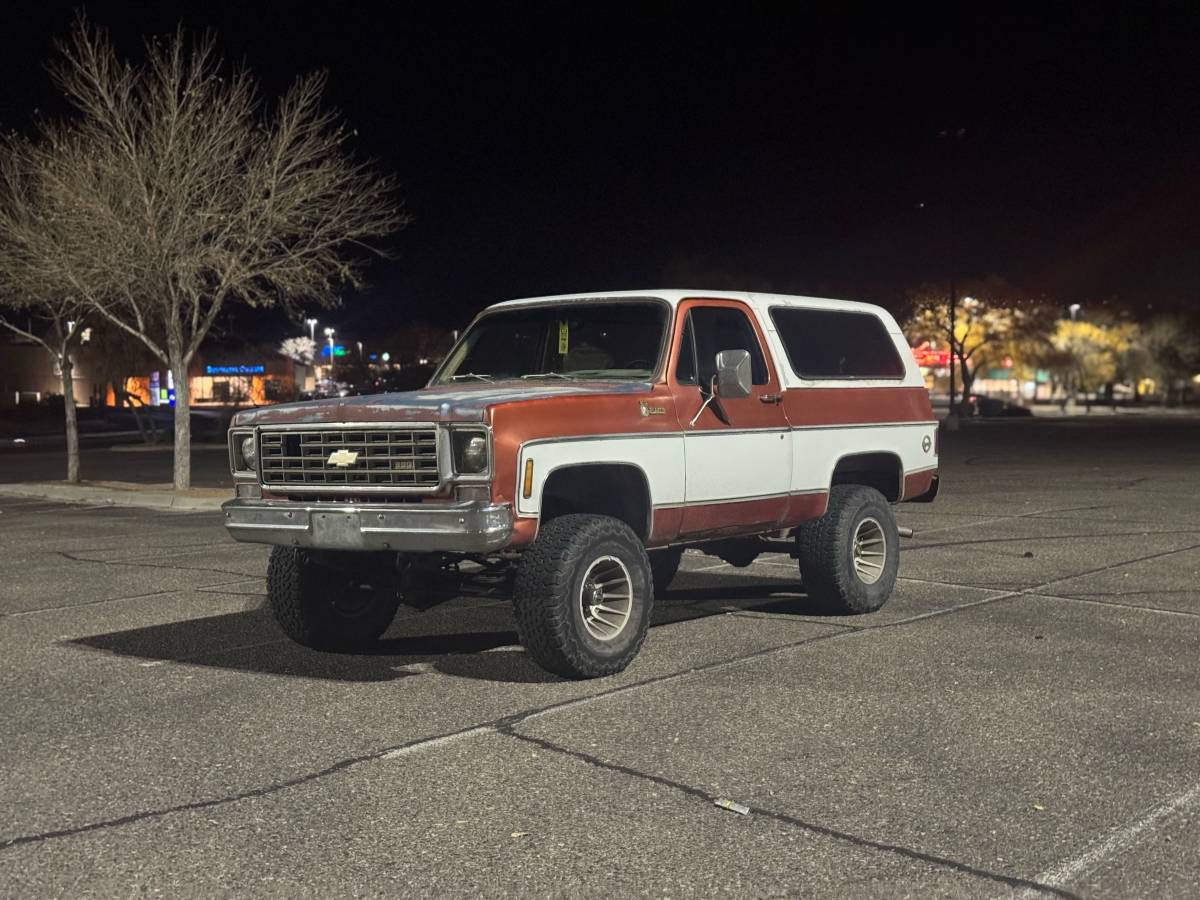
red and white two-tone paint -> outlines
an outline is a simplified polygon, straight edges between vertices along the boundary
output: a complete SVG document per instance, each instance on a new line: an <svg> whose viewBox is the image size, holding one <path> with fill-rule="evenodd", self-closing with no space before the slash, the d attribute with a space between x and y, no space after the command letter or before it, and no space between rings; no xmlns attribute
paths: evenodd
<svg viewBox="0 0 1200 900"><path fill-rule="evenodd" d="M292 592L271 599L288 631L304 643L343 642L386 626L387 612L362 617L363 597L379 595L384 571L398 573L399 594L416 594L419 575L469 558L490 566L507 559L517 568L515 598L524 642L541 664L567 675L605 674L625 666L644 637L654 585L664 590L686 545L742 560L794 534L806 581L819 594L821 565L833 572L835 551L865 574L856 608L875 608L887 597L896 568L895 525L885 504L934 498L937 491L937 426L919 370L893 317L870 304L784 295L698 290L649 290L530 298L497 304L478 316L424 390L271 407L240 413L229 434L237 498L225 505L226 523L234 538L287 547L272 557L276 580ZM351 613L302 613L317 569L325 587L338 583L353 594ZM887 578L871 580L874 546L885 552ZM611 581L625 598L604 600L602 585ZM555 613L545 591L569 594ZM575 569L548 562L578 552ZM575 622L569 634L556 632L565 616Z"/></svg>

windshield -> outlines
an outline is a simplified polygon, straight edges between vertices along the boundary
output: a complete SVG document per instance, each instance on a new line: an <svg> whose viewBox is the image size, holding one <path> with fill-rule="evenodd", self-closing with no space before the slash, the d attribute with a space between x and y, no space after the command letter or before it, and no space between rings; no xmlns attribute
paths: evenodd
<svg viewBox="0 0 1200 900"><path fill-rule="evenodd" d="M479 319L448 358L435 383L529 379L563 380L586 379L648 379L657 369L669 307L656 301L629 301L616 303L575 303L559 306L535 306L497 311Z"/></svg>

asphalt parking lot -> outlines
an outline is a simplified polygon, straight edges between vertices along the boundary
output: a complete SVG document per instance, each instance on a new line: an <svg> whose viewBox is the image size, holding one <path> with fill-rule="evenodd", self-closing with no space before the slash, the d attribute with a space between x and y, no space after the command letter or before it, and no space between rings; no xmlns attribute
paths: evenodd
<svg viewBox="0 0 1200 900"><path fill-rule="evenodd" d="M218 516L55 504L0 496L0 714L4 764L0 787L0 896L191 894L357 895L1171 897L1200 895L1200 430L1195 419L1002 421L945 438L942 495L935 504L901 506L898 519L918 532L904 547L898 591L880 613L852 618L809 616L792 561L771 555L742 570L690 553L638 660L620 677L577 684L547 676L521 653L507 604L470 598L402 617L371 654L320 654L288 644L261 608L267 550L227 540ZM719 797L749 806L745 817L713 805Z"/></svg>

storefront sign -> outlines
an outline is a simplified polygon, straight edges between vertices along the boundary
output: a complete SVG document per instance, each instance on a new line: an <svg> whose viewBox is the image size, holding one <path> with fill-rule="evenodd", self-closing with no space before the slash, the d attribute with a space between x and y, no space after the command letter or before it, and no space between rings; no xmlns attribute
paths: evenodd
<svg viewBox="0 0 1200 900"><path fill-rule="evenodd" d="M205 365L205 374L210 376L215 375L244 375L265 374L265 367L262 363L257 365Z"/></svg>

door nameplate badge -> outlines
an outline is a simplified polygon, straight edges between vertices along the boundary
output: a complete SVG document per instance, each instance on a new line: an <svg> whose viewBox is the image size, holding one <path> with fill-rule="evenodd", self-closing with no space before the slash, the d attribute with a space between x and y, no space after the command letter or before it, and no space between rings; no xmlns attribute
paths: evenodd
<svg viewBox="0 0 1200 900"><path fill-rule="evenodd" d="M640 407L640 412L643 417L662 415L666 415L666 408L661 406L654 406L642 400L639 405Z"/></svg>

